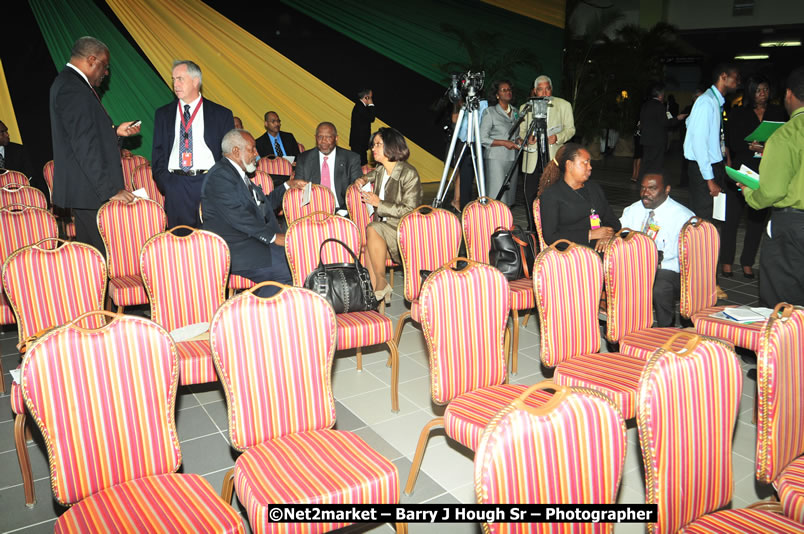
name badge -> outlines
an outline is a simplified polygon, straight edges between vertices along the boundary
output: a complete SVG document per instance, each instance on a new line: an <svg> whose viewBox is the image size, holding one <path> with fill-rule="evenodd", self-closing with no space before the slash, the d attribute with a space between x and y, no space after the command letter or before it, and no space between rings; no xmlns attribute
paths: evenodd
<svg viewBox="0 0 804 534"><path fill-rule="evenodd" d="M646 233L651 239L655 240L660 229L660 226L657 225L653 223L651 223L647 229Z"/></svg>
<svg viewBox="0 0 804 534"><path fill-rule="evenodd" d="M590 225L591 229L597 229L601 227L601 220L599 214L593 213L589 216L590 221Z"/></svg>
<svg viewBox="0 0 804 534"><path fill-rule="evenodd" d="M188 152L185 152L181 154L182 163L181 164L182 167L192 167L193 163L192 153Z"/></svg>

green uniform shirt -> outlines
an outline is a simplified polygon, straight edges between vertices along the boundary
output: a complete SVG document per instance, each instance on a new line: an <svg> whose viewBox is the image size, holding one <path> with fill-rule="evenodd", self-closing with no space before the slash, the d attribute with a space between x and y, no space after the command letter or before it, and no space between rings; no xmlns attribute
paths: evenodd
<svg viewBox="0 0 804 534"><path fill-rule="evenodd" d="M775 132L767 141L760 166L760 187L756 190L744 189L747 202L752 208L759 209L771 206L779 208L789 207L804 210L804 106L793 112L789 121Z"/></svg>

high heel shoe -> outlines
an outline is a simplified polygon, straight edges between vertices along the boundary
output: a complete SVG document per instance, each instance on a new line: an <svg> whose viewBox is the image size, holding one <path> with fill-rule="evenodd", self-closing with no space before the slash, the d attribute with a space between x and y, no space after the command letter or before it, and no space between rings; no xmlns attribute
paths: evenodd
<svg viewBox="0 0 804 534"><path fill-rule="evenodd" d="M384 300L386 304L390 304L391 298L393 292L393 288L388 283L383 289L374 291L375 295L378 302Z"/></svg>
<svg viewBox="0 0 804 534"><path fill-rule="evenodd" d="M751 280L755 279L755 275L751 267L749 266L743 266L742 268L743 272L743 276L747 279ZM751 270L749 271L745 270L747 269Z"/></svg>

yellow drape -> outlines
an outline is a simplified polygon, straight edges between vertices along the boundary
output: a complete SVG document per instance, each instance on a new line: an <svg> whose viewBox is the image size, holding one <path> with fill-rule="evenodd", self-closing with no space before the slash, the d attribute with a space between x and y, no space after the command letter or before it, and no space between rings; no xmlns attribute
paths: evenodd
<svg viewBox="0 0 804 534"><path fill-rule="evenodd" d="M2 64L2 60L0 60L0 119L7 126L9 133L11 142L22 144L22 140L15 114Z"/></svg>
<svg viewBox="0 0 804 534"><path fill-rule="evenodd" d="M561 28L565 28L565 0L481 0L484 2L491 5Z"/></svg>
<svg viewBox="0 0 804 534"><path fill-rule="evenodd" d="M350 117L354 103L216 11L198 0L106 0L109 5L166 82L171 85L171 63L177 59L190 59L199 64L203 72L203 95L229 108L242 119L245 128L258 136L264 133L262 116L266 111L276 110L282 120L282 129L291 132L308 149L314 146L315 127L322 121L334 122L338 130L341 146L348 145ZM439 181L444 163L409 140L410 163L417 168L423 181ZM377 119L372 125L373 130L386 124Z"/></svg>

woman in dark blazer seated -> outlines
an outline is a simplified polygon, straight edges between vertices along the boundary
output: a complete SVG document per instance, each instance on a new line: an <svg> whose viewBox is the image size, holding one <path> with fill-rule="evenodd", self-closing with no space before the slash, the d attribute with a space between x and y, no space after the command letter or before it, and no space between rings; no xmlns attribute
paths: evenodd
<svg viewBox="0 0 804 534"><path fill-rule="evenodd" d="M557 156L556 164L562 178L542 191L540 204L542 228L545 241L549 245L560 239L566 239L581 245L590 246L599 252L604 250L606 242L620 227L619 219L615 216L602 189L596 183L588 181L592 170L590 153L580 145L572 143L563 146L563 153Z"/></svg>
<svg viewBox="0 0 804 534"><path fill-rule="evenodd" d="M398 131L392 128L381 128L372 135L369 147L372 151L374 159L379 165L372 171L354 182L359 188L368 183L374 184L374 192L362 191L363 202L374 207L376 215L375 220L368 225L366 233L366 248L368 268L377 299L389 301L392 290L385 277L385 269L386 259L390 257L397 263L401 262L398 248L397 231L400 219L420 205L422 197L422 186L417 170L406 162L410 154L404 138Z"/></svg>

